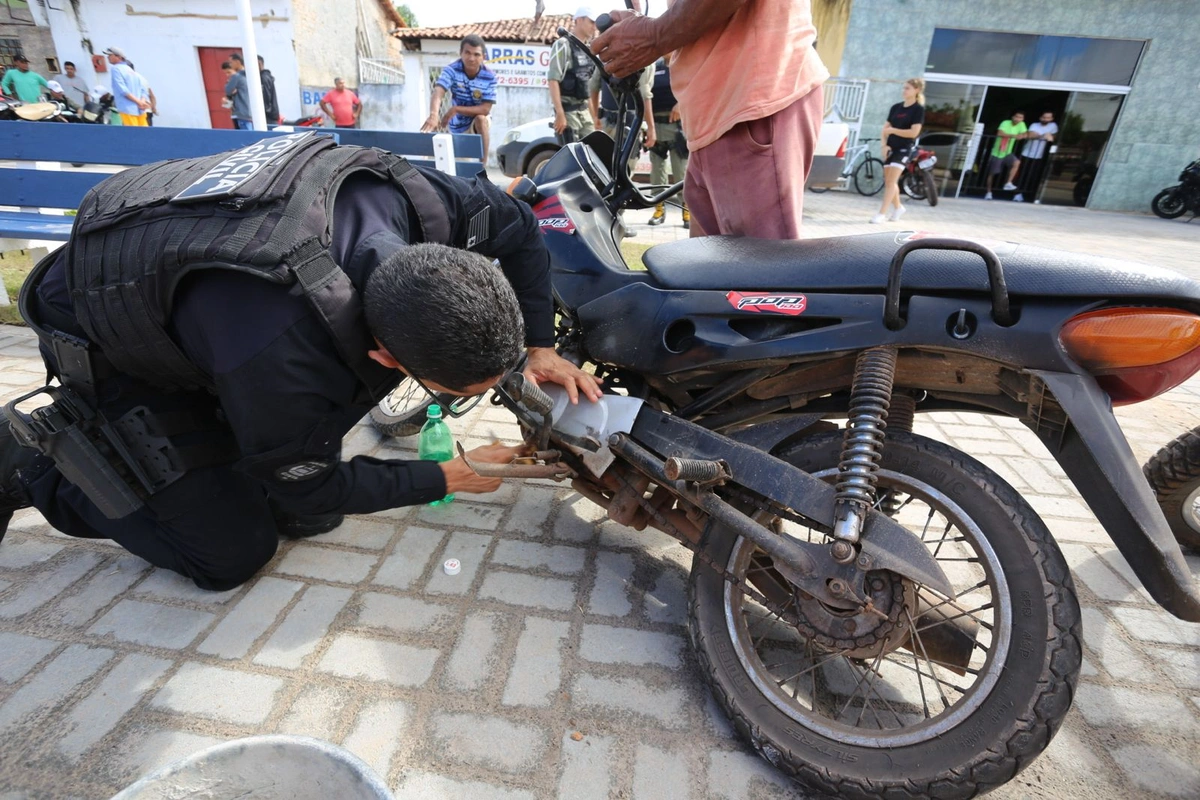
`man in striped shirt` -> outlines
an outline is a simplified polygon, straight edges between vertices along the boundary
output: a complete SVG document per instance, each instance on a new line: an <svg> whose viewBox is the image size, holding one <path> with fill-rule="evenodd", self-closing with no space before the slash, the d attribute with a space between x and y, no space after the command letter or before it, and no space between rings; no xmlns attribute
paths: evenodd
<svg viewBox="0 0 1200 800"><path fill-rule="evenodd" d="M480 36L472 34L463 38L460 44L460 59L444 68L433 89L430 114L420 132L432 132L445 125L454 134L475 133L482 136L484 159L486 163L489 150L490 111L496 100L496 75L484 66L485 44ZM453 105L444 115L440 114L442 99L448 91Z"/></svg>

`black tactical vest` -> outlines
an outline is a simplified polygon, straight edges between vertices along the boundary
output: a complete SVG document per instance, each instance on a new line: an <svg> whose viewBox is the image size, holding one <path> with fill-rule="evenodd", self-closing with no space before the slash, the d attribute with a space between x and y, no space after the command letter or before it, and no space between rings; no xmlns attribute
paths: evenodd
<svg viewBox="0 0 1200 800"><path fill-rule="evenodd" d="M655 116L669 116L677 101L671 89L669 68L665 59L660 59L654 66L654 73L652 93L652 109Z"/></svg>
<svg viewBox="0 0 1200 800"><path fill-rule="evenodd" d="M393 182L407 196L420 221L422 241L450 244L451 224L444 203L428 181L403 158L379 149L336 145L331 137L309 132L265 139L239 150L207 157L160 162L120 172L90 190L81 203L68 247L67 281L75 317L116 370L167 389L212 388L210 379L189 361L167 332L175 290L183 278L195 269L233 269L282 284L297 283L331 334L347 364L364 380L380 373L371 369L367 351L375 346L366 325L359 290L329 255L333 202L344 178L364 170Z"/></svg>
<svg viewBox="0 0 1200 800"><path fill-rule="evenodd" d="M586 101L589 97L588 86L595 68L594 63L588 55L582 51L571 41L567 40L569 51L569 67L566 71L560 84L560 93L563 98Z"/></svg>

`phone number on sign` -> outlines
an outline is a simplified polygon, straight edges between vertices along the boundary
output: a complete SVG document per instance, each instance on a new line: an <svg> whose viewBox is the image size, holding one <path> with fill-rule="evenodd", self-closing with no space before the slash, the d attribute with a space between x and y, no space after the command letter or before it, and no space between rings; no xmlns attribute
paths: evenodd
<svg viewBox="0 0 1200 800"><path fill-rule="evenodd" d="M543 88L547 86L547 80L545 76L515 75L497 75L497 86L511 86L536 88L541 87Z"/></svg>

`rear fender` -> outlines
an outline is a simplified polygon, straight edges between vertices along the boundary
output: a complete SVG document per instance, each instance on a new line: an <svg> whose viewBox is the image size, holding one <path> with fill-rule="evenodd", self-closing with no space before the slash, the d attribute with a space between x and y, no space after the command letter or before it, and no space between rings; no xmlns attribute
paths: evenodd
<svg viewBox="0 0 1200 800"><path fill-rule="evenodd" d="M1112 412L1110 400L1090 375L1034 371L1066 415L1066 423L1060 431L1055 425L1030 425L1071 479L1151 596L1169 612L1186 621L1200 622L1200 597L1189 569L1131 449Z"/></svg>

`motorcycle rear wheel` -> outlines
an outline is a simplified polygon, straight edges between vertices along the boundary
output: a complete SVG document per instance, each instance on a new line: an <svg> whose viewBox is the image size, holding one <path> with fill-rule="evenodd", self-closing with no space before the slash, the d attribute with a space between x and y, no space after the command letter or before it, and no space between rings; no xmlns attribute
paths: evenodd
<svg viewBox="0 0 1200 800"><path fill-rule="evenodd" d="M921 181L923 185L925 197L931 207L937 207L939 199L935 182L930 172L926 170L920 170Z"/></svg>
<svg viewBox="0 0 1200 800"><path fill-rule="evenodd" d="M958 598L953 601L882 571L868 573L868 581L895 586L887 595L905 608L894 624L908 629L863 646L871 636L856 639L853 655L778 618L697 558L689 582L689 632L704 678L738 730L764 758L811 789L838 797L970 797L1008 782L1049 744L1070 706L1080 667L1080 612L1068 567L1045 525L1017 492L979 462L940 443L907 433L887 436L878 476L882 496L896 519L922 535L953 582ZM754 545L718 525L709 527L709 553L715 561L752 582L781 579ZM836 479L842 433L837 431L800 440L779 457L830 482ZM930 656L921 632L970 616L978 627L958 647L961 676ZM804 593L792 592L788 602L813 628L837 617ZM931 617L935 603L946 610Z"/></svg>
<svg viewBox="0 0 1200 800"><path fill-rule="evenodd" d="M1183 215L1187 209L1187 203L1180 186L1164 189L1154 197L1151 204L1153 213L1164 219L1174 219Z"/></svg>
<svg viewBox="0 0 1200 800"><path fill-rule="evenodd" d="M1143 467L1143 471L1155 493L1159 504L1177 541L1181 546L1200 552L1200 427L1182 435L1159 450Z"/></svg>

